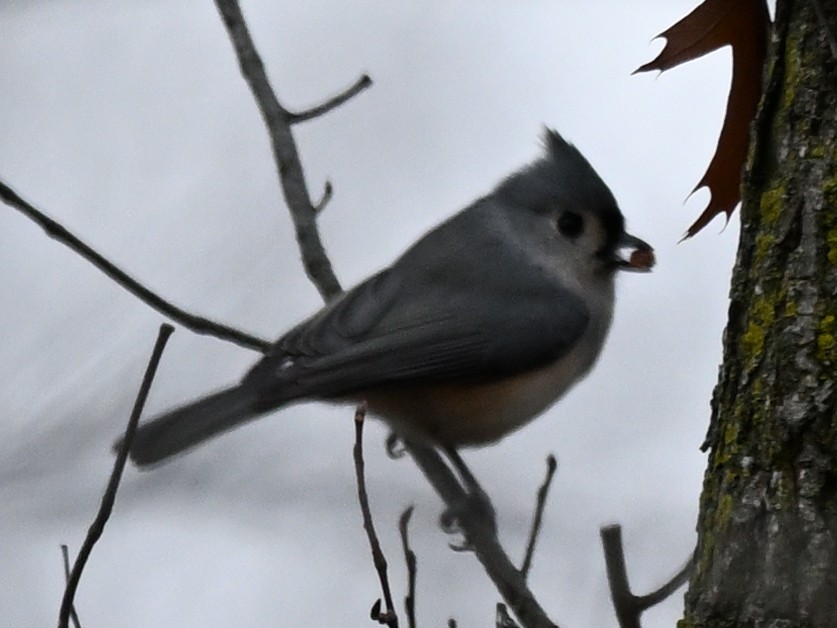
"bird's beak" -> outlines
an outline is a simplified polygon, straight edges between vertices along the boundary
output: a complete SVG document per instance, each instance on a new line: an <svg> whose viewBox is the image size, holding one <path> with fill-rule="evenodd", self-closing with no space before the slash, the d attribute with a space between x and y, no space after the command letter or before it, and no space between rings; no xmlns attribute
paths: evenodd
<svg viewBox="0 0 837 628"><path fill-rule="evenodd" d="M653 248L647 243L640 239L623 231L618 244L616 255L617 269L638 272L649 272L655 264L655 257Z"/></svg>

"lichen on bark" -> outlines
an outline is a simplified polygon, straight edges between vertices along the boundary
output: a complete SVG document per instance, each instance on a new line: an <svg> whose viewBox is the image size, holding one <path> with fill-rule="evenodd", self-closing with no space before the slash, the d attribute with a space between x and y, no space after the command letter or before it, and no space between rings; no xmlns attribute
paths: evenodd
<svg viewBox="0 0 837 628"><path fill-rule="evenodd" d="M705 445L710 453L700 506L695 567L686 598L686 612L680 626L837 626L837 389L837 165L837 63L828 47L827 34L810 0L779 0L762 105L754 126L752 147L744 179L739 249L731 285L729 317L724 339L724 359L713 399L711 424ZM834 33L837 10L822 2Z"/></svg>

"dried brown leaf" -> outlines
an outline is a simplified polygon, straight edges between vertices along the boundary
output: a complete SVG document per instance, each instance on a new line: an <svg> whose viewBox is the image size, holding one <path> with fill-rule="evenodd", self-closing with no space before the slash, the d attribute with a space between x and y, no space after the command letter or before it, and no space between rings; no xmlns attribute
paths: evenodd
<svg viewBox="0 0 837 628"><path fill-rule="evenodd" d="M711 196L707 207L687 231L685 238L693 236L722 211L729 218L741 199L740 184L749 142L750 123L755 115L762 90L762 70L766 55L768 30L770 22L765 0L705 0L691 13L658 36L666 39L666 45L655 59L637 69L636 72L655 70L664 71L728 45L732 47L733 65L732 78L724 122L714 155L705 174L692 192L706 186Z"/></svg>

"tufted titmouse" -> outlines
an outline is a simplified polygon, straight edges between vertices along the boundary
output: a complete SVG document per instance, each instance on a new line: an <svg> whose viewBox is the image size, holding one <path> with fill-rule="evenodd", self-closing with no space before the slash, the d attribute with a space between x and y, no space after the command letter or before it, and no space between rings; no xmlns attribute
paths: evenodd
<svg viewBox="0 0 837 628"><path fill-rule="evenodd" d="M614 276L618 269L649 270L655 261L651 246L624 231L624 219L611 192L578 150L553 131L545 131L546 155L502 182L491 192L428 233L389 267L351 289L281 337L238 384L209 395L140 425L129 452L136 465L151 465L296 400L366 401L371 412L385 419L397 434L450 448L491 443L521 426L550 406L589 371L599 355L611 323L614 298ZM624 248L633 251L627 258L619 254Z"/></svg>

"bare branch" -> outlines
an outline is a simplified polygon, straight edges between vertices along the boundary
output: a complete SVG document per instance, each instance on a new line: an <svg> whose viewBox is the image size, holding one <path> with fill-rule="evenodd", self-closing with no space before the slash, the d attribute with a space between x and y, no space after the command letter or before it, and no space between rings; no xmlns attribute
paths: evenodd
<svg viewBox="0 0 837 628"><path fill-rule="evenodd" d="M60 224L43 213L21 197L7 185L0 181L0 197L5 202L39 225L49 237L57 240L81 256L114 281L154 309L197 334L210 335L252 350L264 352L272 345L268 342L232 328L189 313L165 300L141 284L82 241Z"/></svg>
<svg viewBox="0 0 837 628"><path fill-rule="evenodd" d="M600 533L603 545L608 579L612 601L620 628L640 628L640 617L644 611L666 599L688 580L692 564L691 558L671 580L655 591L645 596L636 596L631 592L626 568L622 539L621 525L615 524L601 528Z"/></svg>
<svg viewBox="0 0 837 628"><path fill-rule="evenodd" d="M513 611L524 628L552 628L556 626L547 616L527 586L522 574L513 564L499 543L492 523L486 521L473 509L468 507L469 496L437 452L429 446L414 442L406 441L408 450L425 475L448 506L454 510L467 541L505 601Z"/></svg>
<svg viewBox="0 0 837 628"><path fill-rule="evenodd" d="M535 512L524 558L521 570L524 580L526 580L531 567L536 542L541 528L544 509L547 495L557 467L557 462L554 455L550 454L546 459L547 468L546 475L542 484L537 493Z"/></svg>
<svg viewBox="0 0 837 628"><path fill-rule="evenodd" d="M67 628L75 594L84 568L94 546L101 536L112 511L119 485L133 438L161 357L167 341L174 329L170 324L161 324L157 339L129 419L122 445L116 457L110 479L102 497L100 507L94 520L90 527L72 568L64 593L59 615L59 628Z"/></svg>
<svg viewBox="0 0 837 628"><path fill-rule="evenodd" d="M64 567L65 585L69 582L70 576L70 570L68 546L65 544L61 544L60 547L62 555L63 569ZM70 619L73 623L74 628L81 628L80 622L74 604L70 608Z"/></svg>
<svg viewBox="0 0 837 628"><path fill-rule="evenodd" d="M372 85L372 80L368 75L364 74L351 86L342 92L321 104L306 110L299 112L289 113L288 117L291 124L304 122L323 115L338 107Z"/></svg>
<svg viewBox="0 0 837 628"><path fill-rule="evenodd" d="M341 293L341 288L326 254L316 224L316 210L309 195L295 141L291 131L292 114L280 104L268 81L264 66L248 30L238 3L234 0L214 0L234 47L242 73L254 96L268 131L284 197L292 218L306 273L327 302Z"/></svg>
<svg viewBox="0 0 837 628"><path fill-rule="evenodd" d="M408 628L417 628L415 612L415 599L417 572L417 557L410 547L408 533L408 527L414 508L410 505L402 514L399 520L399 528L405 560L407 566L408 576L408 591L404 601L408 624Z"/></svg>
<svg viewBox="0 0 837 628"><path fill-rule="evenodd" d="M368 499L365 480L365 466L362 445L363 425L367 408L362 404L357 407L355 414L355 440L353 455L358 493L358 500L362 511L363 523L371 550L375 568L378 574L386 606L386 612L380 613L380 599L373 605L372 616L378 623L385 624L391 628L398 628L397 614L394 606L387 574L387 562L382 550L375 530Z"/></svg>

